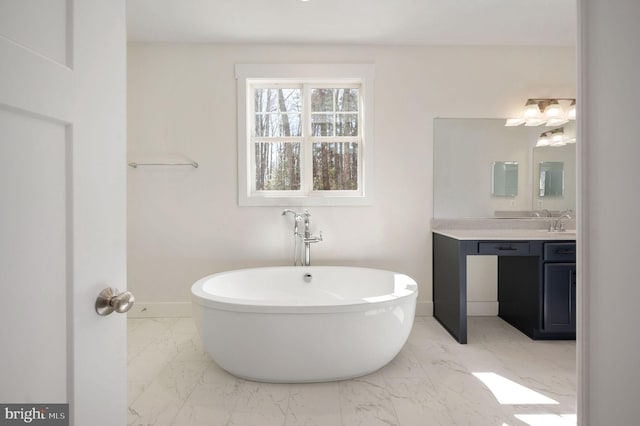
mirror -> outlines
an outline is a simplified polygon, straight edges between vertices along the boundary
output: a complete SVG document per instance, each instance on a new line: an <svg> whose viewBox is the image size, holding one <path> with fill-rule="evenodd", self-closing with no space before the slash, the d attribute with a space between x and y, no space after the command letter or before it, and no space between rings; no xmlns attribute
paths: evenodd
<svg viewBox="0 0 640 426"><path fill-rule="evenodd" d="M559 147L535 147L539 134L554 128L546 127L504 127L505 119L435 118L434 126L434 218L529 217L534 210L562 211L568 209L576 210L576 163L575 144L569 144ZM563 162L563 191L561 195L539 196L539 166L542 163ZM495 163L517 163L517 181L510 184L512 195L505 189L502 196L496 189ZM563 125L565 135L568 139L575 137L575 121Z"/></svg>
<svg viewBox="0 0 640 426"><path fill-rule="evenodd" d="M546 209L550 211L560 211L568 209L576 210L576 149L575 144L569 144L559 147L539 147L533 149L533 159L536 186L533 189L533 210L539 210ZM540 191L540 179L541 169L546 174L549 164L561 163L561 169L556 170L556 181L551 183L551 187L545 189L545 194L541 196ZM559 191L553 188L559 188Z"/></svg>
<svg viewBox="0 0 640 426"><path fill-rule="evenodd" d="M518 190L518 163L511 161L499 161L493 163L492 172L492 195L496 196L513 197L517 196Z"/></svg>
<svg viewBox="0 0 640 426"><path fill-rule="evenodd" d="M563 162L540 162L538 167L539 185L539 189L538 193L539 197L555 197L562 196L564 191L564 167Z"/></svg>

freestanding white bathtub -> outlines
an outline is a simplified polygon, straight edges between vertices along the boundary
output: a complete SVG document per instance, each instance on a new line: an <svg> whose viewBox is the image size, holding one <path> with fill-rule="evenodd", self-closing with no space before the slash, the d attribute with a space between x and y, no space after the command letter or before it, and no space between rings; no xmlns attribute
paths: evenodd
<svg viewBox="0 0 640 426"><path fill-rule="evenodd" d="M255 381L289 383L330 381L351 378L367 374L381 368L393 359L405 344L412 327L418 290L416 282L406 275L383 270L365 268L316 266L312 267L273 267L239 270L215 274L202 278L192 286L194 318L206 350L219 366L236 376Z"/></svg>

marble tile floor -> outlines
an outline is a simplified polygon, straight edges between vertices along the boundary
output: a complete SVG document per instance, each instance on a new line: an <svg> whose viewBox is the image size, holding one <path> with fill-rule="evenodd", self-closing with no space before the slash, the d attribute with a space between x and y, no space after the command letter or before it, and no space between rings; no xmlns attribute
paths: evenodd
<svg viewBox="0 0 640 426"><path fill-rule="evenodd" d="M392 362L377 372L357 379L317 384L265 384L238 379L218 367L203 350L191 318L128 319L128 425L225 426L362 426L391 425L402 426L459 425L488 426L567 426L576 424L575 341L533 341L496 317L470 317L468 325L468 345L458 345L433 317L417 317L407 344ZM500 394L493 384L485 384L480 378L493 378L504 385ZM472 373L494 373L477 376Z"/></svg>

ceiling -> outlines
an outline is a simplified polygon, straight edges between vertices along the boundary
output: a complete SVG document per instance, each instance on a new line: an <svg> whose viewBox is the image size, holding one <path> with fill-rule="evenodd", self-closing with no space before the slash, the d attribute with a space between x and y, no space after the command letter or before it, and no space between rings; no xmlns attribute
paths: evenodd
<svg viewBox="0 0 640 426"><path fill-rule="evenodd" d="M132 41L159 42L230 43L268 43L418 45L528 45L575 46L577 33L576 0L310 0L306 2L298 0L127 0L128 39Z"/></svg>

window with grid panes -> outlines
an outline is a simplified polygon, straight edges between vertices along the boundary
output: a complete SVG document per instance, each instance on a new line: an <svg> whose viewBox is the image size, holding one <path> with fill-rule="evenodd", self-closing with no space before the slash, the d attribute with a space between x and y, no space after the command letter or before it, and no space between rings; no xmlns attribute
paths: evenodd
<svg viewBox="0 0 640 426"><path fill-rule="evenodd" d="M239 156L243 154L248 158L239 158L241 166L246 166L246 170L239 171L246 174L245 188L241 183L240 191L247 191L245 199L253 198L259 201L245 204L262 205L306 205L365 204L365 164L367 147L365 143L363 82L353 78L341 79L296 79L252 78L246 80L245 143L239 134L239 144L246 143L245 149L239 149ZM364 199L364 202L349 203L349 199Z"/></svg>

